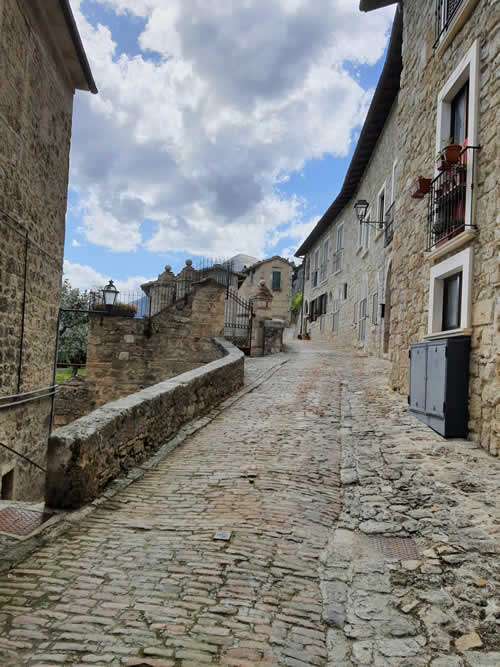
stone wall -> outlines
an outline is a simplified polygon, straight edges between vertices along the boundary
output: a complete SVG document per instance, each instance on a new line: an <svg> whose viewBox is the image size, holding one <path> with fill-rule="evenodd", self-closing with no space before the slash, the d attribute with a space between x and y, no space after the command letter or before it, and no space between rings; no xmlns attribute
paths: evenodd
<svg viewBox="0 0 500 667"><path fill-rule="evenodd" d="M135 466L166 442L184 424L194 418L205 413L243 385L244 371L244 354L223 339L216 339L215 343L224 357L209 364L110 403L73 423L53 432L49 444L46 502L52 508L75 508L94 499L109 481Z"/></svg>
<svg viewBox="0 0 500 667"><path fill-rule="evenodd" d="M159 312L149 319L139 319L94 315L90 317L88 344L86 381L95 393L95 405L99 406L200 366L217 359L221 351L213 342L213 337L223 334L224 322L225 287L211 279L195 284L194 292Z"/></svg>
<svg viewBox="0 0 500 667"><path fill-rule="evenodd" d="M65 425L89 413L95 409L95 396L93 388L82 376L74 376L59 385L54 404L54 409L53 426L57 428Z"/></svg>
<svg viewBox="0 0 500 667"><path fill-rule="evenodd" d="M292 278L293 268L289 262L280 257L274 257L255 265L255 269L249 274L240 287L238 294L244 299L248 300L254 297L259 289L259 284L261 280L265 280L265 285L272 293L273 298L270 304L270 317L284 320L287 326L291 323L291 314ZM278 289L272 289L272 275L273 271L277 271L281 272L281 287Z"/></svg>
<svg viewBox="0 0 500 667"><path fill-rule="evenodd" d="M64 241L68 167L74 90L61 64L55 61L53 45L49 44L30 3L19 0L1 0L0 5L0 397L47 387L52 384ZM14 448L44 467L50 423L51 398L0 409L0 442ZM0 470L14 469L13 498L31 500L43 497L44 473L0 447Z"/></svg>
<svg viewBox="0 0 500 667"><path fill-rule="evenodd" d="M375 225L370 225L368 231L368 241L360 245L360 225L354 209L355 202L359 199L366 199L370 205L369 213L371 221L379 219L377 201L380 190L385 185L385 211L391 206L393 190L398 208L398 169L393 170L394 161L398 158L396 149L397 139L397 100L393 106L363 175L356 193L322 236L309 251L305 260L312 267L316 250L322 248L325 241L329 238L329 251L324 281L318 280L318 285L313 287L312 268L306 274L303 302L303 311L307 319L305 328L310 334L312 340L330 342L339 347L345 347L385 357L388 349L384 345L384 329L388 326L389 308L385 309L385 318L381 317L380 303L386 303L386 280L391 261L392 243L384 248L384 233ZM328 298L326 312L312 321L311 302L326 293ZM344 251L339 270L335 260L337 229L343 223ZM367 316L365 320L365 337L360 336L359 302L367 298ZM357 312L356 323L354 316L355 307ZM396 210L396 225L399 214ZM367 233L365 224L363 234ZM336 316L334 330L334 311ZM374 294L376 303L373 307Z"/></svg>
<svg viewBox="0 0 500 667"><path fill-rule="evenodd" d="M498 11L494 0L479 0L471 15L446 49L441 51L433 51L434 33L434 0L409 0L404 4L403 67L398 118L399 151L402 166L401 183L402 192L395 229L392 275L392 387L404 394L408 393L408 345L422 340L427 333L430 269L436 261L426 254L426 228L427 200L414 200L408 195L411 185L419 175L433 177L436 150L437 100L440 91L475 41L479 40L479 99L478 144L482 149L476 154L477 168L474 190L476 201L473 222L478 228L475 236L447 256L470 246L473 250L472 328L469 391L470 437L477 440L492 453L498 454L500 431L500 389L498 377L498 320L500 316L498 301L499 268L498 263L498 178L499 156L497 135L500 89L495 75L498 52Z"/></svg>

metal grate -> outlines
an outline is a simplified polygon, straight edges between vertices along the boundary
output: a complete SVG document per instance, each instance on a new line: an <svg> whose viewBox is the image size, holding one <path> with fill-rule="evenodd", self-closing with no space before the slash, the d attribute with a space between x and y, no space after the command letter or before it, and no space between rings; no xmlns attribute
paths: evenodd
<svg viewBox="0 0 500 667"><path fill-rule="evenodd" d="M372 547L386 556L386 557L401 560L409 560L418 559L418 554L415 542L410 538L387 537L377 536L376 535L367 537Z"/></svg>
<svg viewBox="0 0 500 667"><path fill-rule="evenodd" d="M53 514L17 507L8 507L0 511L0 532L18 536L26 536L39 527L54 515Z"/></svg>

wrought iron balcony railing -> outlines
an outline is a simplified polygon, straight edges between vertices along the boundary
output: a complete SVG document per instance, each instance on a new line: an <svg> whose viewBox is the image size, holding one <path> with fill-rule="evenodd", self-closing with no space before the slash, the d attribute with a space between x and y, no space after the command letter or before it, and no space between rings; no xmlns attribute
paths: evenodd
<svg viewBox="0 0 500 667"><path fill-rule="evenodd" d="M433 180L430 185L427 230L427 250L431 250L463 232L466 227L473 227L470 221L472 216L467 214L467 198L471 196L472 190L472 176L474 172L474 161L475 147L468 147L462 150L458 162L453 164L445 163L445 167Z"/></svg>
<svg viewBox="0 0 500 667"><path fill-rule="evenodd" d="M434 46L435 48L439 43L442 36L448 29L460 6L463 2L463 0L436 0L436 34Z"/></svg>
<svg viewBox="0 0 500 667"><path fill-rule="evenodd" d="M393 202L385 214L384 240L384 247L386 247L392 242L394 231L394 218L395 202Z"/></svg>

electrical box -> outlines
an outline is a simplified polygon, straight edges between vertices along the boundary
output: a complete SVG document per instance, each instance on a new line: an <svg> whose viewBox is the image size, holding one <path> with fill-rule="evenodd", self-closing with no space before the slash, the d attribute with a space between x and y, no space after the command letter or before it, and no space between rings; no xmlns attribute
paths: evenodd
<svg viewBox="0 0 500 667"><path fill-rule="evenodd" d="M466 437L468 430L468 390L470 343L470 336L459 336L428 341L410 346L410 374L408 403L410 411L434 430L445 437Z"/></svg>

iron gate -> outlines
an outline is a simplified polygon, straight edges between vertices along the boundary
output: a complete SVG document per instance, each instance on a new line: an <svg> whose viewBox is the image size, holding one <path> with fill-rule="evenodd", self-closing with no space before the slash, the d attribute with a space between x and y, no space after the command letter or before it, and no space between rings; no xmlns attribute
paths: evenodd
<svg viewBox="0 0 500 667"><path fill-rule="evenodd" d="M234 289L228 288L226 293L224 331L224 337L245 352L245 354L250 354L252 334L253 310L251 303L240 297Z"/></svg>

